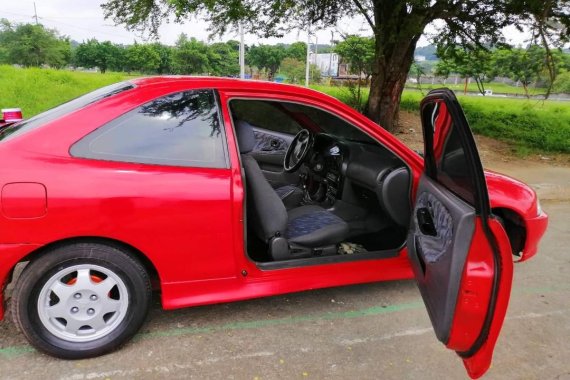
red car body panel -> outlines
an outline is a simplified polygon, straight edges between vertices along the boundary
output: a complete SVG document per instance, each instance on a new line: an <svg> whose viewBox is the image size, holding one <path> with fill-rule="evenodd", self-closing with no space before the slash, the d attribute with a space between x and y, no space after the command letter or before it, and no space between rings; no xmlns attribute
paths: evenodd
<svg viewBox="0 0 570 380"><path fill-rule="evenodd" d="M481 377L489 368L492 362L493 351L501 330L506 314L509 302L511 292L513 273L513 262L511 256L511 248L505 232L501 224L496 220L489 220L489 226L495 238L495 243L500 255L500 262L501 262L499 287L496 296L497 300L490 326L487 335L481 348L472 356L467 358L463 358L464 365L470 377L474 379ZM481 289L462 285L461 291L470 293L469 302L462 303L458 308L457 313L466 316L465 312L473 311L482 306L472 301ZM487 262L481 255L480 262L484 265L468 265L464 271L473 271L482 277L490 273L492 264ZM468 329L471 327L466 319L462 320L456 314L455 321L455 325L460 325Z"/></svg>
<svg viewBox="0 0 570 380"><path fill-rule="evenodd" d="M244 188L238 150L228 107L229 99L239 97L272 99L297 102L321 108L341 117L380 141L407 164L412 176L412 198L423 169L423 159L390 134L362 115L332 97L302 88L278 84L221 79L161 77L135 80L136 87L97 102L26 133L25 138L16 138L0 144L0 162L11 162L0 168L0 189L9 184L41 184L47 191L47 211L41 216L41 192L34 190L21 195L7 190L0 201L11 209L36 204L32 214L19 216L4 212L0 216L0 284L5 284L14 265L45 246L70 239L85 238L104 238L128 245L142 253L155 268L159 277L163 307L168 309L246 299L312 289L360 283L413 278L405 246L396 258L358 261L263 271L245 253L243 208ZM188 168L103 161L72 157L69 152L70 146L105 123L144 103L161 96L195 88L218 89L229 153L229 169ZM507 208L517 213L525 223L526 239L522 259L527 259L536 253L537 245L546 228L547 216L537 212L536 194L525 184L489 171L486 177L492 208ZM459 350L473 340L473 335L464 334L469 318L478 318L487 312L483 304L475 311L472 305L463 305L465 309L454 323L461 336L455 336L451 348ZM497 310L498 320L493 322L487 345L465 365L476 375L484 356L491 354L506 308ZM491 270L482 265L465 270L478 270L483 277ZM485 297L486 290L475 285L473 289ZM0 318L3 317L3 299L0 293ZM508 297L507 289L501 289L499 297ZM500 241L501 251L505 250L509 242ZM484 244L475 237L474 244Z"/></svg>

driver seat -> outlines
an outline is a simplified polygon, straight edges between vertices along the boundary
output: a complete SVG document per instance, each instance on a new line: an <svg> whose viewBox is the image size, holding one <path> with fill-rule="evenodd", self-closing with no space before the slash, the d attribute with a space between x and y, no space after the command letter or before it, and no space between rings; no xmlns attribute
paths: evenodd
<svg viewBox="0 0 570 380"><path fill-rule="evenodd" d="M320 254L336 253L336 245L344 240L349 232L349 226L344 220L323 208L315 205L307 206L302 206L287 210L283 202L268 182L255 159L248 154L255 147L255 138L252 126L248 122L240 121L236 125L236 134L246 179L247 209L249 222L255 234L263 241L268 244L270 257L274 260L284 260L292 258L307 257Z"/></svg>

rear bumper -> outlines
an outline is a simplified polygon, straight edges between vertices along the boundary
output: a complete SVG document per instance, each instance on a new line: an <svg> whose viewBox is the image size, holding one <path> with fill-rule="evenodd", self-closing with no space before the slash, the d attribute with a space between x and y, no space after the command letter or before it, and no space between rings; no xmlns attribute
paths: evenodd
<svg viewBox="0 0 570 380"><path fill-rule="evenodd" d="M522 255L519 261L525 261L531 258L536 254L538 249L538 245L546 230L548 225L548 215L542 211L541 214L534 218L525 220L526 228L526 239L525 246L523 250Z"/></svg>
<svg viewBox="0 0 570 380"><path fill-rule="evenodd" d="M9 275L16 264L29 254L41 246L42 245L26 244L0 244L0 321L4 318L5 307L4 292L5 288L10 277Z"/></svg>

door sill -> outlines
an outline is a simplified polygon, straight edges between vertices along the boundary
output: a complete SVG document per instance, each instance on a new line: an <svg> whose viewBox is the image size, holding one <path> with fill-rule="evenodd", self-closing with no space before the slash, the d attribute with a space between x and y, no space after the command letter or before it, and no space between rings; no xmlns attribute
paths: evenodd
<svg viewBox="0 0 570 380"><path fill-rule="evenodd" d="M396 249L361 253L357 253L348 255L340 255L295 259L272 262L256 262L257 267L262 270L268 270L285 269L308 266L332 264L350 262L364 260L368 260L389 259L398 257L401 250L401 248Z"/></svg>

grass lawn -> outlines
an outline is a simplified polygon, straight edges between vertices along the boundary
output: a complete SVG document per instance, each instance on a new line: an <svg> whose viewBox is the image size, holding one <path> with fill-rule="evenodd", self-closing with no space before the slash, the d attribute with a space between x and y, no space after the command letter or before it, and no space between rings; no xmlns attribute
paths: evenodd
<svg viewBox="0 0 570 380"><path fill-rule="evenodd" d="M103 86L124 80L128 76L118 73L109 73L105 74L34 68L23 69L5 65L0 65L0 108L9 108L18 107L22 109L25 118L28 118L64 102Z"/></svg>
<svg viewBox="0 0 570 380"><path fill-rule="evenodd" d="M570 153L570 102L558 101L541 101L533 100L490 97L469 96L457 95L472 129L475 133L498 139L510 143L521 156L534 152L551 152ZM354 106L350 91L346 88L315 85L311 87L317 90L333 96L350 105ZM418 112L420 100L424 97L419 91L407 90L402 95L401 108L413 112ZM363 102L365 102L368 95L368 89L363 89Z"/></svg>
<svg viewBox="0 0 570 380"><path fill-rule="evenodd" d="M543 101L489 97L463 96L458 96L474 132L511 143L521 155L537 151L570 153L570 102ZM104 74L33 68L24 69L0 65L0 108L20 107L27 118L61 103L100 87L127 79L128 75L121 73L108 73ZM314 89L331 95L350 105L354 106L349 88L314 85ZM405 90L401 102L402 109L417 112L422 95L419 91ZM363 88L362 95L364 104L368 96L368 88Z"/></svg>
<svg viewBox="0 0 570 380"><path fill-rule="evenodd" d="M484 83L484 88L487 90L492 90L494 94L504 94L517 95L523 97L526 95L522 86L518 87L499 82L492 82L490 83ZM458 93L463 93L464 89L464 83L461 79L456 86L453 80L448 80L445 85L441 84L422 84L421 88L424 91L428 91L435 88L447 87ZM536 88L531 86L529 89L529 95L537 95L546 93L546 89L542 88ZM479 90L476 83L472 81L472 82L468 84L468 92L474 92L478 94ZM407 89L416 89L416 85L412 84L408 84Z"/></svg>

